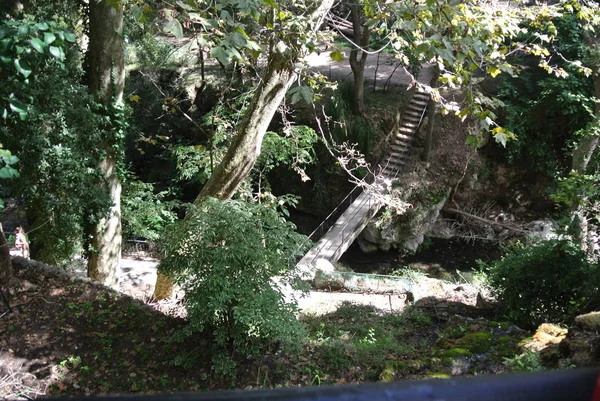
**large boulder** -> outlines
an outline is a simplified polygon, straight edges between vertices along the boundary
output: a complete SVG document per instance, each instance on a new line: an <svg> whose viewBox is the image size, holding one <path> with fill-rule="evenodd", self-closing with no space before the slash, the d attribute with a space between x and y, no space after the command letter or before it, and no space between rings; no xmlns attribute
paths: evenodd
<svg viewBox="0 0 600 401"><path fill-rule="evenodd" d="M591 366L600 366L600 310L582 315L576 317L565 339L561 342L560 347L562 355L569 363L578 367Z"/></svg>
<svg viewBox="0 0 600 401"><path fill-rule="evenodd" d="M441 210L448 198L450 191L446 191L443 193L437 193L436 196L426 197L419 203L410 200L413 207L401 215L394 215L390 213L385 213L370 222L358 238L358 242L363 252L371 252L379 249L385 251L392 249L403 249L411 252L415 252L424 239L424 235L437 220Z"/></svg>

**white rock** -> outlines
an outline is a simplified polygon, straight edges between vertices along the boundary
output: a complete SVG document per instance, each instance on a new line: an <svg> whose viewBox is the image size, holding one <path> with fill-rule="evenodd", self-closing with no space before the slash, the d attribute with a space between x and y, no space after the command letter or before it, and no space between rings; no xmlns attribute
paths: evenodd
<svg viewBox="0 0 600 401"><path fill-rule="evenodd" d="M326 272L331 272L335 271L335 268L332 263L325 259L322 258L318 259L314 262L315 269L323 271Z"/></svg>

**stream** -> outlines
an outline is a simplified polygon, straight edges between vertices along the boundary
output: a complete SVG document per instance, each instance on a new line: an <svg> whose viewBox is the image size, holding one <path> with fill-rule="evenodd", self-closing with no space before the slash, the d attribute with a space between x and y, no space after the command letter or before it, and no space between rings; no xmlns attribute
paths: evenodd
<svg viewBox="0 0 600 401"><path fill-rule="evenodd" d="M489 242L480 241L472 242L467 242L457 239L444 239L427 237L415 254L403 254L396 250L382 251L366 254L361 251L359 245L354 243L342 257L338 263L356 272L365 273L390 274L399 269L407 268L425 273L429 277L452 281L470 280L473 268L477 267L476 260L488 261L499 259L502 253L498 246Z"/></svg>

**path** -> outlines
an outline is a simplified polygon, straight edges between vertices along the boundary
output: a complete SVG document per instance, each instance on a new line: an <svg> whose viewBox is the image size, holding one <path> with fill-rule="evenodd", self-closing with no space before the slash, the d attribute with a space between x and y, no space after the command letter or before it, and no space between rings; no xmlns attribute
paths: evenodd
<svg viewBox="0 0 600 401"><path fill-rule="evenodd" d="M307 296L298 299L298 305L303 314L323 314L335 311L343 302L351 302L363 305L371 305L383 311L401 312L406 304L406 295L360 294L328 292L310 291ZM147 258L122 258L119 273L119 291L138 299L145 300L149 299L153 292L156 279L158 260ZM80 268L77 273L84 274Z"/></svg>

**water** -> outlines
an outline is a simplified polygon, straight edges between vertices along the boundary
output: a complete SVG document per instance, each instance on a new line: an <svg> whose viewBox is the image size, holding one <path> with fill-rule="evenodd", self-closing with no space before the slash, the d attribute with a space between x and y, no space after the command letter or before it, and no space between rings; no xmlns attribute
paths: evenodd
<svg viewBox="0 0 600 401"><path fill-rule="evenodd" d="M387 274L403 268L407 268L425 273L428 277L451 280L469 279L473 268L477 266L476 260L490 261L500 258L502 250L496 245L489 242L479 241L467 243L461 240L454 239L427 238L415 254L401 254L398 250L382 251L366 254L362 252L357 244L353 244L338 262L356 272L366 273Z"/></svg>

